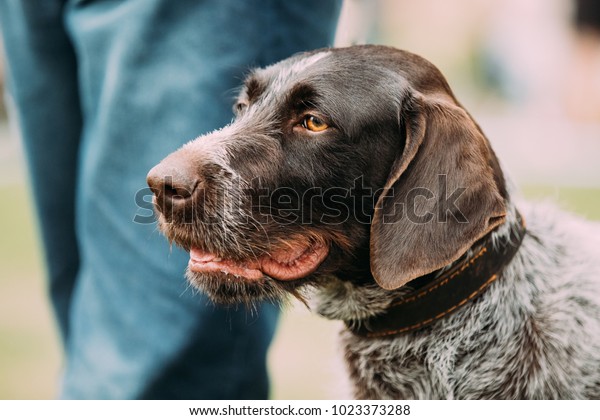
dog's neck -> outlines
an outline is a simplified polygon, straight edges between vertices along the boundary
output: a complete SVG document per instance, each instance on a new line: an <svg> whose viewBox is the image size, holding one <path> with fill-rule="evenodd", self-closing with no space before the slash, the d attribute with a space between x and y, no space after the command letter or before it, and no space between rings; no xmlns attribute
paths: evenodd
<svg viewBox="0 0 600 420"><path fill-rule="evenodd" d="M406 286L394 291L386 291L373 283L357 285L332 278L320 292L317 311L326 318L343 320L352 332L363 337L380 337L393 336L423 328L450 314L481 294L493 282L498 278L503 268L507 265L517 252L525 233L525 226L521 215L511 206L506 222L474 244L468 252L447 267L414 280ZM327 302L344 299L344 308L333 310L340 305L332 305Z"/></svg>

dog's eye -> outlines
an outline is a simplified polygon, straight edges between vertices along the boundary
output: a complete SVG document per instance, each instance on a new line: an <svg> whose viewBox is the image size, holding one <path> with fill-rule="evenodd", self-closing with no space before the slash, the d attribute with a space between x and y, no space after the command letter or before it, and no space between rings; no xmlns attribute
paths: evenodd
<svg viewBox="0 0 600 420"><path fill-rule="evenodd" d="M304 118L301 124L304 128L314 132L320 132L326 130L329 126L319 118L312 115L308 115L304 117Z"/></svg>

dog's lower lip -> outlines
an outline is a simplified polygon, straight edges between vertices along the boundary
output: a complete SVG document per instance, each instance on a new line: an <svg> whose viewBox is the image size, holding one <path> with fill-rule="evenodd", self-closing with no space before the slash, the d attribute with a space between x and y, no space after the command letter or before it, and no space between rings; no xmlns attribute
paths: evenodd
<svg viewBox="0 0 600 420"><path fill-rule="evenodd" d="M314 242L306 244L303 248L293 249L275 253L265 258L261 259L261 270L273 278L284 281L295 280L305 277L314 272L328 255L329 248L326 244L319 242Z"/></svg>
<svg viewBox="0 0 600 420"><path fill-rule="evenodd" d="M216 255L208 253L197 248L191 247L190 254L189 269L194 272L203 273L209 273L213 272L230 274L237 277L242 277L249 280L258 280L264 276L256 263L255 264L247 263L243 265L240 263L218 257Z"/></svg>
<svg viewBox="0 0 600 420"><path fill-rule="evenodd" d="M299 242L295 248L275 251L270 254L258 258L241 261L236 261L218 256L194 247L190 248L190 255L189 268L192 272L208 274L213 273L223 273L247 280L256 281L268 276L277 280L286 281L297 280L313 273L328 255L329 248L326 244L319 242Z"/></svg>

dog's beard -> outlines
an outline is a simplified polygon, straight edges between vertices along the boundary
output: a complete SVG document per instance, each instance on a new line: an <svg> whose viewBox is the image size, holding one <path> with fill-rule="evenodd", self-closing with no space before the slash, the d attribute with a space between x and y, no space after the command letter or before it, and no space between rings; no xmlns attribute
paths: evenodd
<svg viewBox="0 0 600 420"><path fill-rule="evenodd" d="M267 276L259 280L255 280L250 282L226 273L209 273L211 274L193 272L188 268L185 275L191 285L207 295L214 303L229 306L237 306L242 305L250 309L255 309L257 304L265 301L280 305L286 304L292 295L301 301L306 302L303 292L308 285L312 284L311 279L303 279L302 281L284 282L277 281Z"/></svg>

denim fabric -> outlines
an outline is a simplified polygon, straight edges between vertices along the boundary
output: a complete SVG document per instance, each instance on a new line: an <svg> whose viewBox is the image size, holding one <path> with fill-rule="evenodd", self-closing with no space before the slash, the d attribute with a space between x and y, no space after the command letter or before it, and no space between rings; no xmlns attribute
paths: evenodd
<svg viewBox="0 0 600 420"><path fill-rule="evenodd" d="M216 399L267 398L269 389L264 358L276 324L278 309L265 303L256 312L216 307L188 286L183 277L189 255L169 245L157 231L155 223L133 223L134 218L140 211L134 198L145 186L146 171L186 141L230 122L233 91L250 67L266 65L296 52L331 44L341 1L195 0L46 0L42 1L2 0L0 13L9 77L9 86L26 149L49 275L49 290L67 353L61 398L121 399L140 398Z"/></svg>

